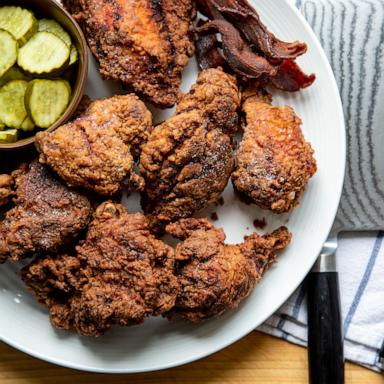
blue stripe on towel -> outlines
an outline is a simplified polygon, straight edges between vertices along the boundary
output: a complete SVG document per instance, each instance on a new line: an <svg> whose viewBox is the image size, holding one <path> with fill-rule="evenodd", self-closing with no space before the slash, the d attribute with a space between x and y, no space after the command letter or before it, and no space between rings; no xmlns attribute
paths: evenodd
<svg viewBox="0 0 384 384"><path fill-rule="evenodd" d="M383 242L384 232L380 231L377 235L372 252L370 257L362 279L360 283L354 298L347 315L344 321L344 335L346 335L350 324L353 317L356 311L362 296L367 285L378 255Z"/></svg>

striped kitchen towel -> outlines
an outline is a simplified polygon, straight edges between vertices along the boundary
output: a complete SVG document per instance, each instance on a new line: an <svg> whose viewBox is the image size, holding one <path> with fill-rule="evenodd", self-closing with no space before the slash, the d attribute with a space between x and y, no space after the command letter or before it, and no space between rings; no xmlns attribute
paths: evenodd
<svg viewBox="0 0 384 384"><path fill-rule="evenodd" d="M341 225L355 231L341 233L337 259L340 282L341 301L344 333L345 337L345 358L377 371L384 371L384 254L384 231L364 232L356 230L373 227L384 229L384 220L380 220L384 212L384 179L384 125L384 39L384 0L314 0L292 1L300 9L318 37L325 50L336 77L342 99L346 122L348 149L348 157L344 192L337 217ZM306 345L307 337L307 322L305 288L304 283L279 310L258 329L262 331L301 345ZM365 211L352 191L358 187L363 198L371 198L373 212Z"/></svg>

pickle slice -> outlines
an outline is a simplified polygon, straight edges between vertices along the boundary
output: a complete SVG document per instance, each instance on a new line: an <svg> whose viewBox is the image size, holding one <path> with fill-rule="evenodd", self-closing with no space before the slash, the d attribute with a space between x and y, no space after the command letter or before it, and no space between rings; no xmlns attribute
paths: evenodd
<svg viewBox="0 0 384 384"><path fill-rule="evenodd" d="M15 63L17 59L18 49L18 42L14 39L10 33L4 30L0 30L0 77L4 75Z"/></svg>
<svg viewBox="0 0 384 384"><path fill-rule="evenodd" d="M41 128L48 128L57 121L64 112L69 104L71 93L71 88L68 82L64 80L53 80L37 79L30 82L27 90L25 94L25 104L29 114L35 125Z"/></svg>
<svg viewBox="0 0 384 384"><path fill-rule="evenodd" d="M22 123L20 127L21 130L26 131L30 131L34 129L35 127L35 126L32 120L27 116Z"/></svg>
<svg viewBox="0 0 384 384"><path fill-rule="evenodd" d="M59 23L54 20L50 19L40 19L38 23L38 31L41 32L46 31L54 34L65 42L68 47L71 47L72 42L70 36Z"/></svg>
<svg viewBox="0 0 384 384"><path fill-rule="evenodd" d="M14 6L5 6L0 8L0 28L5 30L9 32L18 42L21 47L23 45L36 33L38 24L36 19L31 11Z"/></svg>
<svg viewBox="0 0 384 384"><path fill-rule="evenodd" d="M76 47L72 43L70 53L69 67L70 66L76 63L78 59L78 52Z"/></svg>
<svg viewBox="0 0 384 384"><path fill-rule="evenodd" d="M27 116L27 112L24 103L24 99L25 93L29 82L22 80L15 80L9 82L0 89L0 121L8 127L13 128L19 128Z"/></svg>
<svg viewBox="0 0 384 384"><path fill-rule="evenodd" d="M20 68L32 75L55 75L61 73L67 66L69 62L70 52L70 48L58 37L54 34L49 32L37 32L19 51L17 62Z"/></svg>
<svg viewBox="0 0 384 384"><path fill-rule="evenodd" d="M17 141L18 137L18 130L16 129L7 129L9 130L0 131L0 143L12 143Z"/></svg>
<svg viewBox="0 0 384 384"><path fill-rule="evenodd" d="M0 87L1 87L10 81L15 80L27 80L28 82L29 78L16 66L12 66L8 71L4 73L4 75L0 77Z"/></svg>

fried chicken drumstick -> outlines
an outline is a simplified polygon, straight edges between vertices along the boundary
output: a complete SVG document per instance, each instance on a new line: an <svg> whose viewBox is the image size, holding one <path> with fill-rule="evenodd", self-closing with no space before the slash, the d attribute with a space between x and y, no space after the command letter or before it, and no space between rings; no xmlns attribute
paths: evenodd
<svg viewBox="0 0 384 384"><path fill-rule="evenodd" d="M193 322L198 322L220 314L229 309L236 308L242 300L249 295L266 270L276 260L276 251L283 249L290 243L291 235L285 227L280 228L268 235L260 236L255 233L246 237L243 243L235 245L224 244L225 237L224 230L216 228L205 219L192 219L183 219L166 227L167 233L184 241L177 245L175 253L176 263L176 274L181 286L181 291L177 299L175 306L168 315L171 317L176 315Z"/></svg>
<svg viewBox="0 0 384 384"><path fill-rule="evenodd" d="M235 188L246 201L252 202L262 208L271 210L276 213L290 212L298 203L301 195L305 189L309 180L316 173L316 162L313 156L313 151L310 144L306 142L301 130L301 121L291 107L271 106L271 97L264 91L260 91L255 87L246 90L243 96L244 100L242 107L246 117L246 122L243 139L236 153L236 168L232 175L232 180Z"/></svg>
<svg viewBox="0 0 384 384"><path fill-rule="evenodd" d="M7 212L4 220L0 222L0 264L9 259L16 261L24 257L47 252L55 252L76 238L79 233L85 228L90 220L92 211L90 202L85 196L69 188L56 178L46 166L34 161L29 165L12 173L15 185L15 206Z"/></svg>
<svg viewBox="0 0 384 384"><path fill-rule="evenodd" d="M83 115L51 132L44 132L36 134L36 146L40 153L40 162L47 164L55 170L68 185L79 187L96 192L101 195L112 196L120 190L124 181L128 179L128 188L141 190L144 182L133 170L133 156L137 157L142 145L146 140L152 128L152 118L150 113L142 102L136 96L132 95L116 96L92 102L85 111Z"/></svg>
<svg viewBox="0 0 384 384"><path fill-rule="evenodd" d="M188 94L184 95L179 104L175 115L154 129L143 148L140 159L140 171L145 180L146 187L142 195L142 206L150 221L151 229L158 233L162 232L165 225L181 218L189 217L209 204L216 201L226 186L234 163L231 139L230 135L237 130L239 99L239 93L234 78L226 74L220 69L210 69L201 73L196 83Z"/></svg>
<svg viewBox="0 0 384 384"><path fill-rule="evenodd" d="M192 0L185 0L175 1L171 0L155 1L141 0L137 1L131 0L64 0L63 4L70 11L81 26L86 36L89 46L99 63L101 75L105 78L121 81L126 85L132 87L134 91L161 107L170 107L176 103L183 69L194 52L194 47L189 30L195 14L194 6Z"/></svg>
<svg viewBox="0 0 384 384"><path fill-rule="evenodd" d="M23 269L22 276L27 285L34 291L39 301L49 307L52 323L57 327L63 329L75 328L81 335L100 336L114 324L124 326L142 323L149 315L158 315L170 310L175 302L179 286L176 278L173 273L174 263L174 254L173 249L154 237L149 231L148 223L144 215L139 213L129 214L123 205L106 202L98 207L88 231L85 241L76 247L76 257L67 255L51 256L38 259Z"/></svg>

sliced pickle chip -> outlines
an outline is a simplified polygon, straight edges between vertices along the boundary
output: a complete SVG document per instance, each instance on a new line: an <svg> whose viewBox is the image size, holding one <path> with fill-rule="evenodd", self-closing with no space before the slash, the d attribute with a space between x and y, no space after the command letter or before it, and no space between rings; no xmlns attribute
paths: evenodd
<svg viewBox="0 0 384 384"><path fill-rule="evenodd" d="M24 45L37 31L38 24L36 19L31 11L14 6L5 6L0 8L0 28L9 32L18 42L20 46Z"/></svg>
<svg viewBox="0 0 384 384"><path fill-rule="evenodd" d="M68 66L70 55L70 48L65 44L63 40L58 37L54 34L49 32L37 32L19 51L17 62L20 68L32 75L56 75L60 73Z"/></svg>
<svg viewBox="0 0 384 384"><path fill-rule="evenodd" d="M41 128L48 128L57 121L66 109L70 101L71 93L71 88L68 82L64 80L55 80L37 79L30 82L27 90L25 94L25 104L29 114L35 125Z"/></svg>
<svg viewBox="0 0 384 384"><path fill-rule="evenodd" d="M68 47L71 47L72 42L70 36L59 23L54 20L50 19L40 19L38 23L38 31L41 32L46 31L54 34L65 42Z"/></svg>
<svg viewBox="0 0 384 384"><path fill-rule="evenodd" d="M15 63L17 59L18 49L18 44L17 42L10 33L4 30L0 30L0 77L2 77Z"/></svg>
<svg viewBox="0 0 384 384"><path fill-rule="evenodd" d="M27 116L27 113L24 102L25 93L29 82L22 80L15 80L9 82L0 89L0 121L8 127L11 128L19 128Z"/></svg>
<svg viewBox="0 0 384 384"><path fill-rule="evenodd" d="M18 137L18 130L16 129L7 129L9 130L0 131L0 143L4 144L5 143L13 143L17 141Z"/></svg>

